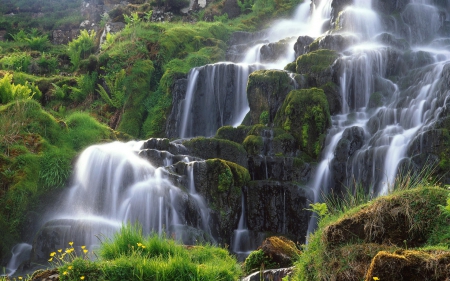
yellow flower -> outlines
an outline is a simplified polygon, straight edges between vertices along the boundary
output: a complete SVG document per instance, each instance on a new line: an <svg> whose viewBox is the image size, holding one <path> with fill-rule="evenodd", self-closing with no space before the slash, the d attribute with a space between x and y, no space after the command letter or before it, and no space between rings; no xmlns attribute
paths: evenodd
<svg viewBox="0 0 450 281"><path fill-rule="evenodd" d="M73 242L71 242L67 243L71 246L73 245Z"/></svg>
<svg viewBox="0 0 450 281"><path fill-rule="evenodd" d="M47 261L51 262L53 258L51 258Z"/></svg>
<svg viewBox="0 0 450 281"><path fill-rule="evenodd" d="M63 275L67 275L68 273L69 272L65 271L64 270Z"/></svg>
<svg viewBox="0 0 450 281"><path fill-rule="evenodd" d="M58 252L61 253L62 251L62 249L59 249Z"/></svg>
<svg viewBox="0 0 450 281"><path fill-rule="evenodd" d="M85 249L83 251L85 254L89 252L87 251L89 250Z"/></svg>
<svg viewBox="0 0 450 281"><path fill-rule="evenodd" d="M20 280L24 279L20 276L17 278Z"/></svg>
<svg viewBox="0 0 450 281"><path fill-rule="evenodd" d="M51 258L52 257L56 255L56 252L51 252L53 253L50 253Z"/></svg>
<svg viewBox="0 0 450 281"><path fill-rule="evenodd" d="M147 247L143 245L142 244L142 248L145 249Z"/></svg>
<svg viewBox="0 0 450 281"><path fill-rule="evenodd" d="M84 280L85 278L86 277L82 276L81 275L80 280Z"/></svg>
<svg viewBox="0 0 450 281"><path fill-rule="evenodd" d="M373 280L381 280L377 277L373 277Z"/></svg>
<svg viewBox="0 0 450 281"><path fill-rule="evenodd" d="M85 249L87 247L83 245L82 247L81 245L81 249Z"/></svg>
<svg viewBox="0 0 450 281"><path fill-rule="evenodd" d="M138 247L141 247L142 245L142 243L137 243Z"/></svg>
<svg viewBox="0 0 450 281"><path fill-rule="evenodd" d="M73 266L69 266L68 269L71 270L73 269Z"/></svg>

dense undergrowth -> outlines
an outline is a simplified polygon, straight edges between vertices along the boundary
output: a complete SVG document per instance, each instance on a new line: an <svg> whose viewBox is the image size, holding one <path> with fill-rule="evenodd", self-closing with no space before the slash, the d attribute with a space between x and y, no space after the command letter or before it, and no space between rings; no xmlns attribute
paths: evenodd
<svg viewBox="0 0 450 281"><path fill-rule="evenodd" d="M248 0L240 2L241 15L231 20L221 12L225 1L216 0L205 9L193 14L194 22L183 22L182 17L176 14L173 23L154 23L149 21L153 7L170 3L165 1L130 1L131 5L123 9L123 18L126 24L123 30L115 34L107 34L100 46L100 32L82 30L80 36L66 45L55 45L51 44L52 30L77 28L84 19L81 10L82 1L0 0L0 25L5 32L4 41L0 41L0 223L2 234L0 241L0 262L5 263L10 255L9 250L32 227L25 221L31 212L39 211L46 203L38 204L44 196L66 185L70 176L73 158L84 148L93 143L118 139L125 140L135 138L160 137L164 135L166 116L170 110L172 101L171 88L175 80L186 75L192 67L224 60L227 41L231 33L237 30L255 30L263 28L273 19L282 16L287 16L300 1L296 0ZM105 16L99 24L101 29L109 16ZM207 14L212 15L215 20L206 22ZM116 4L120 1L110 0L108 4Z"/></svg>

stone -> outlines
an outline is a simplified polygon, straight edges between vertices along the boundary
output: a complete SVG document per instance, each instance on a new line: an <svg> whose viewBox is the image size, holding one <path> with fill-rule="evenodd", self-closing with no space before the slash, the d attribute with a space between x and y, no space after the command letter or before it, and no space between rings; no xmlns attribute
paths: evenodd
<svg viewBox="0 0 450 281"><path fill-rule="evenodd" d="M305 35L306 36L299 36L296 43L294 44L295 58L306 53L307 51L306 47L310 45L314 40L313 38Z"/></svg>

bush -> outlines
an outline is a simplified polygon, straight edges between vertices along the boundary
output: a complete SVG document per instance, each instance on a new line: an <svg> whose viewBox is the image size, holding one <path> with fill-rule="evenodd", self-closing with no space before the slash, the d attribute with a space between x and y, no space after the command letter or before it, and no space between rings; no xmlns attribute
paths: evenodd
<svg viewBox="0 0 450 281"><path fill-rule="evenodd" d="M95 44L96 32L91 30L90 34L87 30L81 30L79 37L68 43L68 51L71 63L73 64L74 70L78 68L80 64L80 60L88 58L90 54L94 53Z"/></svg>

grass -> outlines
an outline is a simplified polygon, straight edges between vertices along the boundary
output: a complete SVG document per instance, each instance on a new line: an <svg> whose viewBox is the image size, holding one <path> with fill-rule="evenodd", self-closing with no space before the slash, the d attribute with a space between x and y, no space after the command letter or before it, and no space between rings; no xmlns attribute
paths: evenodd
<svg viewBox="0 0 450 281"><path fill-rule="evenodd" d="M418 255L433 255L439 252L449 256L450 236L450 212L446 211L446 199L449 195L449 191L434 184L430 179L435 171L434 166L428 165L423 170L401 173L394 184L391 194L374 199L357 186L344 195L328 197L323 204L327 207L326 212L321 212L318 229L309 236L305 250L296 263L296 272L293 280L370 280L364 279L378 253L386 253L377 259L382 261L392 259L392 254L402 250L411 250L415 252L405 253L412 259ZM375 277L382 272L376 267L370 272L369 277ZM417 263L418 270L427 271L423 268L419 268L425 263ZM436 269L436 276L441 276L440 270ZM391 268L396 273L401 269ZM384 279L379 280L392 280L383 275ZM315 206L318 213L321 206ZM402 264L392 260L393 264ZM409 263L401 265L406 267Z"/></svg>

